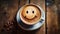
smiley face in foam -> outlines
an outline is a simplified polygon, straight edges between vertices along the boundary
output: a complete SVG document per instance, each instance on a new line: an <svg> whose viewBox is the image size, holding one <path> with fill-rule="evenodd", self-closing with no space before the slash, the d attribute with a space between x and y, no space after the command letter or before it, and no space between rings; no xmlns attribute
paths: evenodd
<svg viewBox="0 0 60 34"><path fill-rule="evenodd" d="M20 13L20 17L22 21L26 24L30 24L29 25L37 23L40 19L41 17L41 12L37 6L29 5L31 6L25 6L23 9Z"/></svg>
<svg viewBox="0 0 60 34"><path fill-rule="evenodd" d="M32 6L29 6L25 8L24 11L23 16L27 18L28 19L32 19L36 17L37 13L37 9L36 8Z"/></svg>

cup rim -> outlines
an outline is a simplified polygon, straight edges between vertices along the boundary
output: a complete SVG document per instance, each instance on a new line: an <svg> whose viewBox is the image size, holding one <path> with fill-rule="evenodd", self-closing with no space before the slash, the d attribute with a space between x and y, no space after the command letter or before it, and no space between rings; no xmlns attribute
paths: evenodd
<svg viewBox="0 0 60 34"><path fill-rule="evenodd" d="M30 5L33 6L37 7L41 13L41 15L42 17L42 11L40 7L40 6L33 4L26 4L28 5L23 5L25 6L21 7L19 11L20 11L19 13L20 13L19 15L21 15L21 13L24 7L29 5L30 7ZM21 16L20 16L21 20L23 20L23 24L24 23L28 25L33 25L40 21L41 19L41 16L40 18L40 19L33 23L26 23L26 21L24 21Z"/></svg>

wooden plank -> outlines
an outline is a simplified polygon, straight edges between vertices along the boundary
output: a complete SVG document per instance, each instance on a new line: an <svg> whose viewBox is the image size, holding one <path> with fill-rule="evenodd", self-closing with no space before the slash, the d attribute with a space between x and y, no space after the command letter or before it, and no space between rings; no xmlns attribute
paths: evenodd
<svg viewBox="0 0 60 34"><path fill-rule="evenodd" d="M14 30L14 25L11 25L12 26L11 29L9 29L10 26L9 26L9 23L12 23L12 21L14 21L16 14L18 10L18 0L5 0L5 1L4 0L0 0L0 27L1 29L0 29L0 34L11 34L13 31ZM8 25L7 26L5 26L8 23ZM9 27L8 27L9 26Z"/></svg>
<svg viewBox="0 0 60 34"><path fill-rule="evenodd" d="M57 6L53 4L52 6L48 7L47 8L47 34L57 34L58 32L58 21L57 10Z"/></svg>

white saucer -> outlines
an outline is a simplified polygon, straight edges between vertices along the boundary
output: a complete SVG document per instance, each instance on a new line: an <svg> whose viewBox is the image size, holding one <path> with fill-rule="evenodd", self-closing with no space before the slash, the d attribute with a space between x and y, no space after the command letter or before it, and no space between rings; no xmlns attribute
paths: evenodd
<svg viewBox="0 0 60 34"><path fill-rule="evenodd" d="M42 13L42 16L40 21L36 24L35 24L28 28L24 27L23 28L23 24L20 24L24 22L21 21L19 14L20 15L19 13L20 9L17 13L17 17L16 15L17 22L20 27L25 30L35 30L39 28L44 24L45 20L45 12L40 8L42 7L39 7ZM24 26L25 26L26 25L24 25Z"/></svg>

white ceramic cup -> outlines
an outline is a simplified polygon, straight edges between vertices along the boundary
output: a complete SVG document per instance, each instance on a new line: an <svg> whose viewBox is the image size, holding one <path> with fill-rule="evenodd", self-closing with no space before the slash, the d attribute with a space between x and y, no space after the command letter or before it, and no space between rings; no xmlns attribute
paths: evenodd
<svg viewBox="0 0 60 34"><path fill-rule="evenodd" d="M33 5L27 5L23 6L20 10L20 17L23 23L28 24L26 25L31 25L35 24L40 21L42 13L41 15L41 11L37 6Z"/></svg>
<svg viewBox="0 0 60 34"><path fill-rule="evenodd" d="M45 13L43 10L40 6L34 4L25 5L19 9L18 13L18 12L16 17L19 26L20 25L22 27L22 29L26 29L26 30L29 30L29 29L24 27L26 25L30 28L28 25L34 25L34 27L31 29L30 30L33 30L39 28L43 23L45 21ZM32 13L32 9L31 9L31 6L35 6L33 7L34 8L34 7L37 8L38 11L40 12L40 16L39 19L37 19L37 21L34 21L33 19L32 23L29 22L29 23L25 20L27 18L27 20L32 20L33 18L34 18L34 16L36 16L36 14L38 14L38 13L35 13L33 14L33 17L31 17L31 15L30 15L30 18L28 17L27 16L29 16L30 13ZM29 14L26 14L24 16L22 16L22 11L24 12L23 9L25 10L28 10L29 11ZM26 9L25 7L29 8L29 9ZM21 25L21 23L22 23L24 26ZM35 9L33 9L34 11L36 11ZM23 17L25 18L24 20ZM21 21L23 21L21 22ZM40 25L38 26L38 25ZM28 6L28 7L27 7ZM30 9L30 10L29 9ZM30 12L31 11L31 12ZM25 12L26 13L26 12ZM24 13L23 13L24 14ZM27 15L27 16L26 16Z"/></svg>

